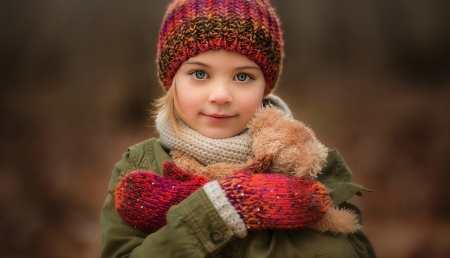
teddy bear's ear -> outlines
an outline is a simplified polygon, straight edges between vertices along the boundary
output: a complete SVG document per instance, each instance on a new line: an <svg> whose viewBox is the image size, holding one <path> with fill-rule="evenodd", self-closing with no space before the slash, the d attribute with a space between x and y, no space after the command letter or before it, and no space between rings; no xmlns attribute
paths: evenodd
<svg viewBox="0 0 450 258"><path fill-rule="evenodd" d="M285 116L284 111L276 107L270 106L268 107L262 107L257 110L254 117L250 122L248 125L249 130L250 134L252 134L258 131L263 128L268 128L273 126L281 119L285 118Z"/></svg>
<svg viewBox="0 0 450 258"><path fill-rule="evenodd" d="M282 99L277 96L273 94L270 94L263 98L263 106L265 107L269 107L274 106L272 107L277 107L284 111L284 115L289 118L293 118L292 112L291 111L288 106Z"/></svg>
<svg viewBox="0 0 450 258"><path fill-rule="evenodd" d="M322 144L314 137L303 145L296 158L297 161L294 166L295 175L303 177L316 178L324 166L326 161L326 158L328 154L328 149Z"/></svg>

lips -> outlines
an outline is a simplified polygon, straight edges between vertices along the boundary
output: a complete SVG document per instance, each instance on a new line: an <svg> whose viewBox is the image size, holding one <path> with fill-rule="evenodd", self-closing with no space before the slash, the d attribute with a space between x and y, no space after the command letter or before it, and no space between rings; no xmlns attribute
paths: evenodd
<svg viewBox="0 0 450 258"><path fill-rule="evenodd" d="M225 121L230 119L236 116L237 115L220 114L203 114L208 120L215 121Z"/></svg>
<svg viewBox="0 0 450 258"><path fill-rule="evenodd" d="M204 114L207 116L215 118L225 118L234 117L234 115L220 114Z"/></svg>

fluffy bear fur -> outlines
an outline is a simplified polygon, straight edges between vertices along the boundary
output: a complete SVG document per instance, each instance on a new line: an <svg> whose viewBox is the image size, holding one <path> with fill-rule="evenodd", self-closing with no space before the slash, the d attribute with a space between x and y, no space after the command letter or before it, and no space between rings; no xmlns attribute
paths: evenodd
<svg viewBox="0 0 450 258"><path fill-rule="evenodd" d="M252 142L252 149L255 157L266 156L270 156L271 162L267 169L263 172L270 173L277 173L313 179L316 179L321 170L325 164L326 158L328 153L328 149L318 141L313 131L304 124L300 122L285 116L284 111L275 107L265 107L257 111L253 120L249 123L248 128ZM172 157L176 165L183 170L197 175L201 175L213 180L219 180L228 176L235 172L250 167L254 162L254 158L250 159L245 163L241 164L233 164L219 163L206 166L202 165L188 154L178 150L172 150ZM352 233L361 228L354 212L332 206L328 210L320 222L310 227L319 232L324 232L329 231L335 233L341 233L345 234Z"/></svg>

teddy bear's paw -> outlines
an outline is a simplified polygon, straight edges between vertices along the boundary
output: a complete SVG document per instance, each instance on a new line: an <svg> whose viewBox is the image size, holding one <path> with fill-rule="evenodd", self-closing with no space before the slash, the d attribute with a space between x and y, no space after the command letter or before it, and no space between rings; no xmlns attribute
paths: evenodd
<svg viewBox="0 0 450 258"><path fill-rule="evenodd" d="M255 173L266 173L270 172L270 167L272 163L272 156L267 154L262 154L254 159L252 164L246 168L246 170L250 170Z"/></svg>
<svg viewBox="0 0 450 258"><path fill-rule="evenodd" d="M336 207L330 207L324 215L323 219L314 225L310 226L310 228L315 230L321 233L329 231L335 234L341 233L345 235L354 233L363 227L359 224L358 225L358 220L354 211L345 209L340 209Z"/></svg>

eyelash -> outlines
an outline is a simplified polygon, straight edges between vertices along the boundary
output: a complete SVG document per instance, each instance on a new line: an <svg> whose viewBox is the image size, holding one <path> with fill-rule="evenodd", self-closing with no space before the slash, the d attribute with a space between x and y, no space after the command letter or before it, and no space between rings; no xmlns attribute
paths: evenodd
<svg viewBox="0 0 450 258"><path fill-rule="evenodd" d="M194 78L194 79L199 80L203 80L209 78L209 75L204 71L200 70L196 70L191 72L188 74ZM249 74L245 73L238 73L232 78L235 80L241 82L246 82L252 80L254 80L254 77ZM246 77L246 79L241 81L241 80L236 79L238 78L236 77L240 75L245 75ZM202 73L205 75L201 78L199 78L195 75L198 75L198 73Z"/></svg>
<svg viewBox="0 0 450 258"><path fill-rule="evenodd" d="M245 75L246 77L247 78L243 81L239 80L236 81L242 82L246 82L251 80L255 80L253 79L255 78L250 75L246 73L240 73L234 76L236 77L232 78L234 79L236 78L237 80L237 76L241 75Z"/></svg>
<svg viewBox="0 0 450 258"><path fill-rule="evenodd" d="M204 71L200 70L196 70L191 72L188 74L194 78L194 79L201 80L205 79L207 78L203 78L206 76L208 78L209 77L207 73ZM202 78L200 78L196 77L197 73L199 73L199 72L204 74L204 77Z"/></svg>

